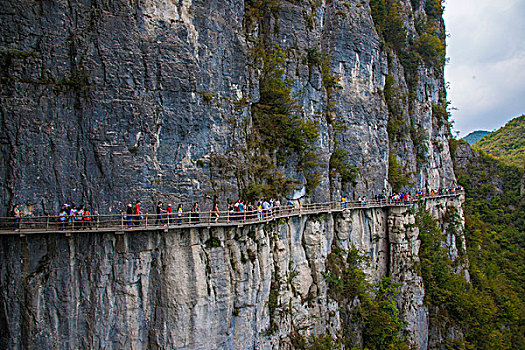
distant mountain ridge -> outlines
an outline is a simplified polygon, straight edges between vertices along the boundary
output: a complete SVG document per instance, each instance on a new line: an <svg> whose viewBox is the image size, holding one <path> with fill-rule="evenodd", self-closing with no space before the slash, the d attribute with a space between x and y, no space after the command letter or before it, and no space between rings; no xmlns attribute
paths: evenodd
<svg viewBox="0 0 525 350"><path fill-rule="evenodd" d="M470 133L466 136L463 139L469 143L469 145L472 145L477 142L482 138L487 135L491 133L492 132L482 130L478 130Z"/></svg>
<svg viewBox="0 0 525 350"><path fill-rule="evenodd" d="M476 149L481 150L500 160L506 164L521 167L525 166L525 114L508 122L505 126L489 134L472 146Z"/></svg>

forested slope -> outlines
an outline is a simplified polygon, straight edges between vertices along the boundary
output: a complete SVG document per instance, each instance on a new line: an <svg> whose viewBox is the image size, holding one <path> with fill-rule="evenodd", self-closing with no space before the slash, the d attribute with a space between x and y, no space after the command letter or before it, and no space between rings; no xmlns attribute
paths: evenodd
<svg viewBox="0 0 525 350"><path fill-rule="evenodd" d="M525 287L525 201L520 192L523 170L517 167L508 166L485 154L471 149L466 142L451 141L451 146L455 156L455 169L459 183L466 189L465 216L466 221L465 232L469 260L472 289L466 292L463 301L467 307L464 314L460 314L458 318L465 332L466 339L475 349L521 349L525 347L524 333L525 310L524 305Z"/></svg>
<svg viewBox="0 0 525 350"><path fill-rule="evenodd" d="M503 127L480 140L475 144L474 148L485 152L497 158L506 164L521 167L525 167L525 114L510 121Z"/></svg>

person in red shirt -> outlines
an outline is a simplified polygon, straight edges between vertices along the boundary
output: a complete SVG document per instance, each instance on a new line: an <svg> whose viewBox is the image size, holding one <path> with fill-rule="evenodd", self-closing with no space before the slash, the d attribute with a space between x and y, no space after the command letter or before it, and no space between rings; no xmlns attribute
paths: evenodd
<svg viewBox="0 0 525 350"><path fill-rule="evenodd" d="M134 216L135 224L136 226L140 225L140 221L142 217L141 218L140 204L141 204L140 200L138 200L135 205L134 208Z"/></svg>
<svg viewBox="0 0 525 350"><path fill-rule="evenodd" d="M219 207L218 209L218 205L216 202L214 205L213 212L215 216L215 222L217 222L219 218L220 214Z"/></svg>
<svg viewBox="0 0 525 350"><path fill-rule="evenodd" d="M83 212L83 217L82 217L84 229L85 231L88 227L91 231L92 228L91 223L91 215L88 209L86 207Z"/></svg>
<svg viewBox="0 0 525 350"><path fill-rule="evenodd" d="M171 204L168 204L166 211L167 217L167 223L169 226L170 222L170 221L172 213L172 209Z"/></svg>

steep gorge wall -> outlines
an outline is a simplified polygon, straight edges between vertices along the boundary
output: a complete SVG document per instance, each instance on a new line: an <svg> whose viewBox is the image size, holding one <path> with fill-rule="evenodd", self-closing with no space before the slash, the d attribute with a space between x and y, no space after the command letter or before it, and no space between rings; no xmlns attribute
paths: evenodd
<svg viewBox="0 0 525 350"><path fill-rule="evenodd" d="M177 1L154 0L138 1L24 1L5 1L0 18L0 160L1 199L4 214L13 203L21 203L23 212L55 214L64 202L84 203L102 213L122 210L126 203L139 199L149 204L163 198L167 202L187 202L199 199L208 204L214 199L238 198L247 185L244 171L252 167L242 163L242 150L248 148L246 130L253 126L253 107L260 99L261 58L256 55L257 42L266 41L270 47L277 45L286 51L285 75L303 119L315 122L321 132L313 148L319 155L319 186L306 198L316 201L339 197L342 192L356 196L377 193L390 186L387 182L393 173L391 155L396 157L404 174L417 186L439 187L453 185L455 181L447 141L447 123L434 113L445 92L442 70L419 59L414 60L409 83L399 53L381 39L368 1L245 1L239 0ZM408 34L407 41L417 41L420 27L427 22L427 1L395 0L397 12ZM330 166L330 159L338 147L348 152L348 162L359 170L355 186L342 187L338 176ZM298 186L286 196L304 196L308 176L290 154L288 164L279 169ZM226 164L235 163L244 172L222 176L209 163L215 155L229 155ZM338 87L326 86L327 71L336 78ZM442 22L438 20L435 27L443 31ZM397 135L393 135L392 125L398 126ZM337 125L330 120L337 115Z"/></svg>
<svg viewBox="0 0 525 350"><path fill-rule="evenodd" d="M419 247L418 228L414 224L414 211L407 207L353 209L338 213L296 217L268 224L171 230L167 232L127 232L120 235L88 232L68 237L56 234L1 237L0 304L0 346L13 349L88 348L121 349L253 349L292 348L293 335L324 334L338 339L345 322L341 314L345 307L330 297L326 277L328 255L336 249L348 250L354 247L370 258L370 265L364 267L371 281L377 281L385 275L392 275L395 282L401 283L398 306L406 325L407 336L415 348L426 349L429 342L428 312L424 301L424 285L417 268ZM461 216L463 197L457 197L425 200L424 205L447 233L446 220L447 208L456 208ZM459 230L449 233L446 245L453 258L466 249L459 242L465 242L460 223ZM358 344L360 336L358 329L354 335Z"/></svg>

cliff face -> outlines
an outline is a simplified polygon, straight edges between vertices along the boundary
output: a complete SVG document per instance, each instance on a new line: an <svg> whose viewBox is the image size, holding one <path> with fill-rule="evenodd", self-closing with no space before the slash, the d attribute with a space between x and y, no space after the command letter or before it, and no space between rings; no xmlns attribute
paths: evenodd
<svg viewBox="0 0 525 350"><path fill-rule="evenodd" d="M339 197L342 192L356 196L389 190L394 175L407 177L415 186L444 187L455 183L447 142L447 125L436 112L444 94L442 71L420 58L413 60L409 73L406 59L381 38L379 17L372 18L377 1L247 1L235 0L179 1L150 0L144 1L7 1L0 16L0 125L1 195L4 208L19 202L25 214L55 213L64 202L84 203L100 212L117 211L136 198L148 203L163 199L170 202L235 198L269 182L258 175L259 170L275 169L294 185L279 194L318 201ZM271 150L266 153L260 150L271 141L258 139L262 127L254 115L267 104L268 90L260 91L270 64L269 54L278 46L283 51L282 76L273 76L285 81L294 105L294 114L318 127L319 134L307 147L317 155L309 169L307 160L291 148L279 162ZM410 41L420 42L422 23L431 28L426 1L392 1ZM341 169L351 166L359 170L354 187L351 180L341 185ZM335 167L334 155L344 154L345 163ZM441 20L436 21L436 30L443 27Z"/></svg>
<svg viewBox="0 0 525 350"><path fill-rule="evenodd" d="M293 337L324 334L338 340L349 321L343 315L356 305L343 305L331 294L327 277L329 254L338 249L347 252L353 248L370 257L370 264L365 268L371 280L376 281L386 275L392 275L393 281L401 283L398 305L402 319L406 321L406 332L412 346L424 350L439 334L429 334L428 310L423 302L424 294L423 282L418 272L419 252L418 228L414 224L414 212L405 207L379 209L354 209L338 213L297 217L264 225L202 229L176 229L165 232L128 232L119 235L88 232L68 237L56 234L1 237L0 345L12 349L86 348L123 349L250 349L293 348ZM448 208L461 209L462 197L428 200L423 204L435 218L443 222ZM459 242L465 242L460 222L459 228L448 234L446 245L452 258L465 249ZM357 326L354 336L358 345L361 334Z"/></svg>

